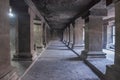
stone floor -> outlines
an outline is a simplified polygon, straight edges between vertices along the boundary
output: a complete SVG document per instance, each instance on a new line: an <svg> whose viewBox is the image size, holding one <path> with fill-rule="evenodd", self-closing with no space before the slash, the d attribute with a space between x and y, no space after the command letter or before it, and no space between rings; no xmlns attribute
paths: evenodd
<svg viewBox="0 0 120 80"><path fill-rule="evenodd" d="M80 53L84 50L84 46L75 46L73 50L80 55L82 54Z"/></svg>
<svg viewBox="0 0 120 80"><path fill-rule="evenodd" d="M92 71L83 61L80 61L76 54L75 54L66 47L65 46L62 42L57 41L53 41L48 47L42 54L38 59L38 60L34 62L26 72L21 79L22 80L100 80Z"/></svg>
<svg viewBox="0 0 120 80"><path fill-rule="evenodd" d="M102 74L105 74L106 72L106 65L110 65L114 64L114 62L109 60L110 59L102 58L96 58L92 59L87 59L93 66L94 64L94 67L98 69Z"/></svg>
<svg viewBox="0 0 120 80"><path fill-rule="evenodd" d="M14 61L12 60L13 58L14 53L15 55L15 50L12 50L11 53L11 64L14 68L15 66L15 69L17 73L18 76L22 76L30 65L32 64L32 61ZM42 49L37 49L37 54L38 52L37 56L38 55L42 52Z"/></svg>
<svg viewBox="0 0 120 80"><path fill-rule="evenodd" d="M98 58L88 59L89 62L97 68L100 70L98 71L101 71L104 75L106 71L106 65L110 65L114 64L114 50L104 49L103 48L103 52L106 53L106 58ZM80 55L82 50L84 50L84 46L80 46L82 47L79 46L77 47L75 47L74 50L76 52Z"/></svg>
<svg viewBox="0 0 120 80"><path fill-rule="evenodd" d="M114 62L114 50L104 49L103 48L103 52L107 54L106 57L106 59L111 60L109 61ZM84 49L84 46L75 46L73 50L80 55L81 55L81 51L85 50Z"/></svg>

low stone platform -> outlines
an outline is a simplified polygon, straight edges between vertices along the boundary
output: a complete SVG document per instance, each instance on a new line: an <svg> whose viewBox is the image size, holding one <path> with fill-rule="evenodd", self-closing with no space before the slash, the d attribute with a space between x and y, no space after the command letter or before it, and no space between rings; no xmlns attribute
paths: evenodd
<svg viewBox="0 0 120 80"><path fill-rule="evenodd" d="M21 79L22 80L100 80L92 71L85 63L84 65L84 62L79 59L76 54L75 54L70 50L66 47L65 46L62 42L54 41L48 46L48 47L45 51L38 59L35 63L31 65L31 66L23 76Z"/></svg>
<svg viewBox="0 0 120 80"><path fill-rule="evenodd" d="M113 61L108 60L110 59L102 58L91 58L93 59L89 59L85 60L85 63L98 75L101 80L105 80L106 67L107 65L111 65L114 64Z"/></svg>

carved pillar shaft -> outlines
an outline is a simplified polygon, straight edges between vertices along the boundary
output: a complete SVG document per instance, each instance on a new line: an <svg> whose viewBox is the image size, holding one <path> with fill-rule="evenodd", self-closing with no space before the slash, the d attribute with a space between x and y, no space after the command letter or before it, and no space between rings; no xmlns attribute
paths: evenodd
<svg viewBox="0 0 120 80"><path fill-rule="evenodd" d="M106 54L102 52L102 40L103 30L102 32L103 28L102 30L103 26L103 22L102 17L96 16L89 16L89 18L87 22L85 24L85 50L81 53L84 55L83 58L88 58L86 57L90 58L88 57L92 58L93 57L101 58L105 57Z"/></svg>

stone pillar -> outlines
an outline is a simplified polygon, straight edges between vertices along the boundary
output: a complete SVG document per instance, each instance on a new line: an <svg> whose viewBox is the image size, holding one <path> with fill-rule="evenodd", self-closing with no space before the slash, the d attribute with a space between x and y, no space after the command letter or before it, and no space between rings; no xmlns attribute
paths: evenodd
<svg viewBox="0 0 120 80"><path fill-rule="evenodd" d="M68 46L70 46L71 42L71 30L69 25L68 30Z"/></svg>
<svg viewBox="0 0 120 80"><path fill-rule="evenodd" d="M69 43L69 28L67 26L66 31L66 45L70 44Z"/></svg>
<svg viewBox="0 0 120 80"><path fill-rule="evenodd" d="M64 33L65 39L65 43L67 43L67 29L65 29Z"/></svg>
<svg viewBox="0 0 120 80"><path fill-rule="evenodd" d="M102 52L102 36L103 30L102 32L103 28L102 30L103 24L103 22L102 17L98 16L88 16L90 17L86 20L85 25L85 49L86 50L82 51L82 57L83 59L90 58L104 58L106 54Z"/></svg>
<svg viewBox="0 0 120 80"><path fill-rule="evenodd" d="M39 30L40 34L39 32L40 36L40 41L42 49L44 47L43 44L43 36L42 38L43 34L43 24L44 24L41 20L40 32Z"/></svg>
<svg viewBox="0 0 120 80"><path fill-rule="evenodd" d="M72 24L70 24L69 31L70 36L69 34L70 37L69 40L70 38L69 43L69 47L73 48L72 47L73 43L73 28Z"/></svg>
<svg viewBox="0 0 120 80"><path fill-rule="evenodd" d="M37 48L43 48L43 36L42 38L43 32L43 24L39 19L35 19L34 22L34 41Z"/></svg>
<svg viewBox="0 0 120 80"><path fill-rule="evenodd" d="M24 10L20 10L19 8L16 8L16 14L17 12L16 16L18 17L18 31L17 29L18 33L18 46L17 44L18 48L17 46L18 49L15 55L14 56L13 60L24 60L22 61L28 60L32 60L33 50L32 52L33 48L32 35L33 32L31 32L32 30L31 25L31 21L32 23L30 16L28 12L28 7L25 7Z"/></svg>
<svg viewBox="0 0 120 80"><path fill-rule="evenodd" d="M84 20L83 20L80 18L78 18L75 22L75 47L83 46L83 30Z"/></svg>
<svg viewBox="0 0 120 80"><path fill-rule="evenodd" d="M61 33L61 40L59 41L64 41L64 30L62 28Z"/></svg>
<svg viewBox="0 0 120 80"><path fill-rule="evenodd" d="M47 45L49 42L49 38L50 40L49 34L50 36L48 26L46 26L46 39Z"/></svg>
<svg viewBox="0 0 120 80"><path fill-rule="evenodd" d="M0 3L0 46L1 44L0 49L0 80L13 80L14 73L13 67L11 67L10 60L10 38L9 29L10 31L9 19L7 18L9 18L8 14L9 10L9 0L1 0ZM14 80L16 80L16 78L14 78Z"/></svg>
<svg viewBox="0 0 120 80"><path fill-rule="evenodd" d="M30 12L28 12L30 16L30 48L32 56L32 60L36 59L37 58L36 47L34 41L34 20L36 16L32 9L28 8L30 9L28 11Z"/></svg>
<svg viewBox="0 0 120 80"><path fill-rule="evenodd" d="M73 37L72 35L73 40L72 43L72 47L70 48L74 49L75 43L76 42L75 39L76 38L75 33L75 22L73 22L72 25L72 31L73 31L72 33Z"/></svg>
<svg viewBox="0 0 120 80"><path fill-rule="evenodd" d="M119 14L120 10L120 1L118 0L116 0L115 7L115 29L116 27L115 32L116 30L115 35L116 33L115 40L115 60L113 65L109 65L107 66L106 75L106 80L116 80L120 79L120 12Z"/></svg>
<svg viewBox="0 0 120 80"><path fill-rule="evenodd" d="M105 22L103 25L103 48L106 49L107 43L107 30L108 22Z"/></svg>
<svg viewBox="0 0 120 80"><path fill-rule="evenodd" d="M66 31L64 28L63 33L63 41L65 44L66 40L65 30Z"/></svg>
<svg viewBox="0 0 120 80"><path fill-rule="evenodd" d="M46 40L46 25L47 24L43 23L43 44L45 48L47 43Z"/></svg>

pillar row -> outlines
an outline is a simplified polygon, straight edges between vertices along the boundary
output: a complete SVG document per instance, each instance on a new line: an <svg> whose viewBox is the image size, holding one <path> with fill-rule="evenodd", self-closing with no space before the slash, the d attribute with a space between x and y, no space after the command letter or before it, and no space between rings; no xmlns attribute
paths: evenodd
<svg viewBox="0 0 120 80"><path fill-rule="evenodd" d="M102 32L103 28L102 30L103 25L103 21L101 16L89 16L86 21L85 24L85 49L86 50L82 51L82 55L80 56L84 59L89 58L104 58L106 54L102 52L102 38L103 30Z"/></svg>

